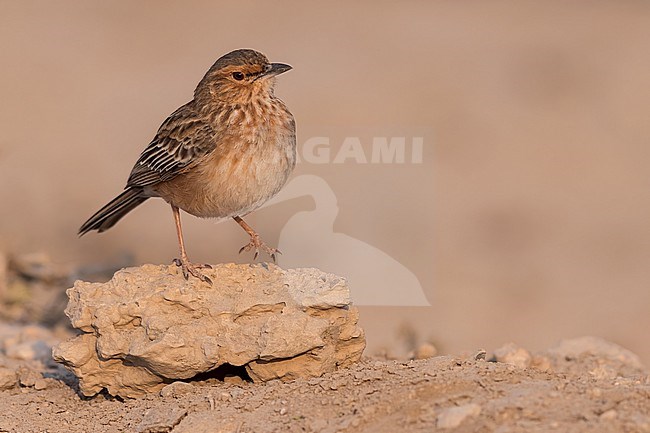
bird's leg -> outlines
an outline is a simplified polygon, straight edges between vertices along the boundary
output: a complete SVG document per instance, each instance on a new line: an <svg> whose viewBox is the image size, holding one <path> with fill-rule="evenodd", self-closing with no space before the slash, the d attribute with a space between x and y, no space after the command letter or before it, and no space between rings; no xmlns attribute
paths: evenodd
<svg viewBox="0 0 650 433"><path fill-rule="evenodd" d="M190 263L186 253L182 231L179 208L173 205L171 205L174 217L180 250L181 259L174 259L174 263L181 268L185 279L188 279L190 274L199 279L212 285L212 281L198 270L201 268L211 268L211 265L197 265Z"/></svg>
<svg viewBox="0 0 650 433"><path fill-rule="evenodd" d="M258 257L259 251L261 249L270 255L274 263L276 260L276 254L283 254L276 248L272 248L265 244L261 239L258 233L253 230L241 217L237 216L233 217L233 218L249 235L251 239L249 243L241 248L238 253L245 251L249 252L252 248L255 251L254 260Z"/></svg>

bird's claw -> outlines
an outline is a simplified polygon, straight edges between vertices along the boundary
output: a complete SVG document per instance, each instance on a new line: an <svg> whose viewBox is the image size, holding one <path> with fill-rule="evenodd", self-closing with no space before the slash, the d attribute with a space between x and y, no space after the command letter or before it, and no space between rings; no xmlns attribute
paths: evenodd
<svg viewBox="0 0 650 433"><path fill-rule="evenodd" d="M199 271L199 269L212 269L212 266L208 264L191 264L186 258L185 260L176 258L172 261L175 265L181 267L182 272L185 279L188 280L190 275L195 277L202 281L207 283L211 285L213 284L211 279Z"/></svg>
<svg viewBox="0 0 650 433"><path fill-rule="evenodd" d="M270 255L274 263L276 262L276 254L282 254L279 249L270 247L262 241L258 234L253 236L252 235L249 243L240 248L239 253L240 254L245 251L247 252L253 250L254 250L254 256L253 260L256 260L259 255L260 249Z"/></svg>

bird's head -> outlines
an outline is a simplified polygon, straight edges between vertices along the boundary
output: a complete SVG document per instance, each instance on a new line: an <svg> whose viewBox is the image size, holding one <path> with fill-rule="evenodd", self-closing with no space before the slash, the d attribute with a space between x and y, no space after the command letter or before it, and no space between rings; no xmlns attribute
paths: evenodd
<svg viewBox="0 0 650 433"><path fill-rule="evenodd" d="M201 99L208 98L214 102L241 103L250 102L253 97L272 95L276 76L291 69L291 66L280 63L271 63L263 53L248 49L241 49L230 52L218 59L205 75L195 90L195 99Z"/></svg>

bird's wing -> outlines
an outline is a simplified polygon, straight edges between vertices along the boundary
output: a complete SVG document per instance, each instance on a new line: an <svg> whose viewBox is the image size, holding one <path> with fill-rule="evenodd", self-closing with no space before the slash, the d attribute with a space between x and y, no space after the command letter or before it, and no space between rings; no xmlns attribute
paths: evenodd
<svg viewBox="0 0 650 433"><path fill-rule="evenodd" d="M126 188L133 187L142 187L169 180L181 173L184 169L210 152L216 147L216 136L210 125L203 119L196 115L191 102L179 108L165 120L152 141L142 153L134 166L128 179Z"/></svg>

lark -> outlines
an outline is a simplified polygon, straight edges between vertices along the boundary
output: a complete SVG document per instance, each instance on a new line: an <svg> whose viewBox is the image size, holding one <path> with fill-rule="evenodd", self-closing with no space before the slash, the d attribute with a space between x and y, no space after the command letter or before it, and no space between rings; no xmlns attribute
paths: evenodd
<svg viewBox="0 0 650 433"><path fill-rule="evenodd" d="M90 217L79 229L79 236L93 230L102 232L110 228L129 212L150 198L159 197L170 204L174 218L181 257L173 261L180 267L186 279L191 275L209 283L210 279L201 272L201 268L210 266L191 263L186 252L181 225L180 210L201 218L233 219L250 235L250 242L239 251L254 251L256 259L261 249L275 259L279 251L263 242L259 234L242 219L277 194L287 181L296 164L296 138L294 117L287 107L274 93L275 77L293 68L287 64L270 62L262 53L248 49L240 49L222 56L210 68L195 89L193 99L173 112L162 124L153 139L141 154L133 167L123 192Z"/></svg>

